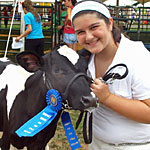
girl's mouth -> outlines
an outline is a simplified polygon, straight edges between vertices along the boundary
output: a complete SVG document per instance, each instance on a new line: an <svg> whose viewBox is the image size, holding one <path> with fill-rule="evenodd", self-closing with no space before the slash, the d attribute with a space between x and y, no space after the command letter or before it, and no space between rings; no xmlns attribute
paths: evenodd
<svg viewBox="0 0 150 150"><path fill-rule="evenodd" d="M99 40L93 40L95 41L91 41L87 43L88 45L88 46L92 47L96 46L96 45L98 41Z"/></svg>

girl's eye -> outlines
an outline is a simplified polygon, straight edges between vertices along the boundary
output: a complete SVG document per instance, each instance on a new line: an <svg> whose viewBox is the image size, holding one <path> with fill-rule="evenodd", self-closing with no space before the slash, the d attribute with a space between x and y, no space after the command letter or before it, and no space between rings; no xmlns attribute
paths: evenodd
<svg viewBox="0 0 150 150"><path fill-rule="evenodd" d="M78 34L76 35L81 35L85 32L82 31L80 31L76 33Z"/></svg>
<svg viewBox="0 0 150 150"><path fill-rule="evenodd" d="M98 26L93 26L90 28L94 30L95 28L96 30Z"/></svg>

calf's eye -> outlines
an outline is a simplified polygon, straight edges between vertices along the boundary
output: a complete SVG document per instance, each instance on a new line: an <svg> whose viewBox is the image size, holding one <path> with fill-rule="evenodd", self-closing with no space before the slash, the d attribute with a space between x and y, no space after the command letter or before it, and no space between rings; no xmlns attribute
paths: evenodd
<svg viewBox="0 0 150 150"><path fill-rule="evenodd" d="M60 73L60 71L61 71L59 67L56 67L54 70L55 73Z"/></svg>

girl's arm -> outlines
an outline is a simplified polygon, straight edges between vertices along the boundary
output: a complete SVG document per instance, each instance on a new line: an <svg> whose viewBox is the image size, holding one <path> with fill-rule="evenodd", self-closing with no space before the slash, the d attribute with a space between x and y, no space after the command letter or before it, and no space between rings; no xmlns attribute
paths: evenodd
<svg viewBox="0 0 150 150"><path fill-rule="evenodd" d="M72 9L71 8L67 8L67 15L68 15L65 25L69 25L68 24L71 20L71 15Z"/></svg>
<svg viewBox="0 0 150 150"><path fill-rule="evenodd" d="M126 117L130 119L138 122L145 123L149 124L150 122L150 99L142 100L128 99L112 94L109 90L108 85L107 85L103 83L98 79L95 79L93 84L91 84L91 89L95 94L98 98L99 102L108 107L114 111L120 114L121 115Z"/></svg>
<svg viewBox="0 0 150 150"><path fill-rule="evenodd" d="M29 34L32 30L32 26L30 24L26 26L28 27L27 28L24 33L17 37L16 38L16 42L17 42L23 37L24 37Z"/></svg>

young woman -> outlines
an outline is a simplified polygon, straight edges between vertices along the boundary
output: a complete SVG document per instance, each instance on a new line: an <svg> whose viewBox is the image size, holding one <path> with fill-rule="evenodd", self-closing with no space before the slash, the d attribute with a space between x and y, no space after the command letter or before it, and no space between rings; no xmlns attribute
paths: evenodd
<svg viewBox="0 0 150 150"><path fill-rule="evenodd" d="M90 150L150 150L150 71L149 67L150 61L150 54L144 46L142 42L138 42L132 41L127 38L122 34L121 34L119 29L114 25L112 17L110 15L109 11L103 4L96 0L84 0L76 4L72 11L72 24L76 33L79 44L88 51L92 53L89 62L88 70L88 74L94 79L94 83L91 85L91 89L97 97L99 102L99 107L94 110L93 115L93 140L89 147ZM105 84L99 79L102 78L107 70L111 67L120 63L125 64L128 68L128 74L125 79L119 80L115 80L110 84ZM124 70L120 69L117 69L118 73L120 73Z"/></svg>
<svg viewBox="0 0 150 150"><path fill-rule="evenodd" d="M76 35L71 23L71 13L74 6L76 2L76 0L64 0L65 7L67 7L67 14L65 18L64 27L64 42L71 48L76 51L77 49L77 40Z"/></svg>
<svg viewBox="0 0 150 150"><path fill-rule="evenodd" d="M39 14L37 13L32 5L32 4L31 0L25 0L22 5L25 15L24 17L26 30L25 31L25 32L16 38L16 41L19 41L22 37L26 37L25 46L25 50L28 51L33 51L37 53L39 55L44 55L44 38L42 30L41 19Z"/></svg>

